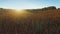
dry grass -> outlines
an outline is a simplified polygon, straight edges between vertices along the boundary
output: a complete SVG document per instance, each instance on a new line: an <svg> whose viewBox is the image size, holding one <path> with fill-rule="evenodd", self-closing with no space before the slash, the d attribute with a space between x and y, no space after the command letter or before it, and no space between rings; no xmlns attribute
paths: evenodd
<svg viewBox="0 0 60 34"><path fill-rule="evenodd" d="M48 33L53 34L59 34L60 32L59 33L60 29L60 10L59 10L55 9L57 10L52 10L40 11L36 13L31 13L29 12L22 14L22 18L21 15L16 16L18 15L17 14L13 12L8 12L1 14L0 15L0 34L41 34L39 33L44 34L50 34Z"/></svg>

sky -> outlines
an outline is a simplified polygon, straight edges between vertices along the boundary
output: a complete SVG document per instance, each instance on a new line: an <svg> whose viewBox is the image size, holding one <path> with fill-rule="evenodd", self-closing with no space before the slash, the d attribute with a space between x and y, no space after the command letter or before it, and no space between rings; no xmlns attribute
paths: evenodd
<svg viewBox="0 0 60 34"><path fill-rule="evenodd" d="M30 9L41 8L51 6L57 6L55 7L60 8L60 0L0 0L0 8L4 8L11 9Z"/></svg>

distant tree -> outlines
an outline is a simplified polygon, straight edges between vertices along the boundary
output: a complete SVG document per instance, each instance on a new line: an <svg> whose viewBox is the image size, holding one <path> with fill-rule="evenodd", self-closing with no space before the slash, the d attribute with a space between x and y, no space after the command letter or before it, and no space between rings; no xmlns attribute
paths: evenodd
<svg viewBox="0 0 60 34"><path fill-rule="evenodd" d="M0 13L3 9L4 8L0 8Z"/></svg>
<svg viewBox="0 0 60 34"><path fill-rule="evenodd" d="M51 10L56 9L56 7L54 6L49 6L51 7L47 7L40 9L27 9L26 11L34 13L37 13L39 11Z"/></svg>
<svg viewBox="0 0 60 34"><path fill-rule="evenodd" d="M48 7L48 9L56 9L56 7L55 6L52 6Z"/></svg>
<svg viewBox="0 0 60 34"><path fill-rule="evenodd" d="M52 6L48 7L42 8L42 10L52 10L57 8L55 6Z"/></svg>

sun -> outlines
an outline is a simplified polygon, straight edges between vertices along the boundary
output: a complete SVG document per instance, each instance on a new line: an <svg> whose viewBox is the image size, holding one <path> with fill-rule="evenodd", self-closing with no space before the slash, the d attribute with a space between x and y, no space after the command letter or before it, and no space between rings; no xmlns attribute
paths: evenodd
<svg viewBox="0 0 60 34"><path fill-rule="evenodd" d="M21 12L21 10L17 9L16 8L16 12Z"/></svg>
<svg viewBox="0 0 60 34"><path fill-rule="evenodd" d="M21 13L24 12L20 9L15 9L15 12L17 13Z"/></svg>
<svg viewBox="0 0 60 34"><path fill-rule="evenodd" d="M22 9L16 9L15 12L17 14L22 14L26 12Z"/></svg>

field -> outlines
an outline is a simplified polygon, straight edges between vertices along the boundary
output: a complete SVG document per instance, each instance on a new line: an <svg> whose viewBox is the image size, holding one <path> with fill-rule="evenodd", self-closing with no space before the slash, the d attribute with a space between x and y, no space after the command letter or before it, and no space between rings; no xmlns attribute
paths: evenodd
<svg viewBox="0 0 60 34"><path fill-rule="evenodd" d="M6 9L0 8L0 34L60 34L60 9L56 9L55 7L46 7L48 8L36 9L28 9L22 10L22 13L20 12L17 13L15 10L10 9Z"/></svg>

